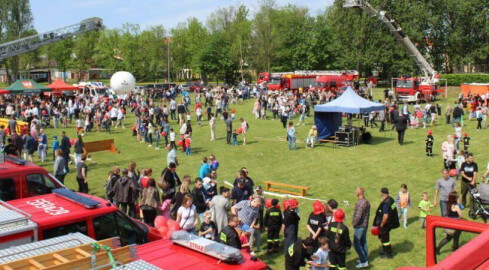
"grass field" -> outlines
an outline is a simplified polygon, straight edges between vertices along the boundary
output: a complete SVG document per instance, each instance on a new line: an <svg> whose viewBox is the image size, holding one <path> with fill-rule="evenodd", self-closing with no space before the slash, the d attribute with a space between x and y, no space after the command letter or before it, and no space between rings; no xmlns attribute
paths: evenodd
<svg viewBox="0 0 489 270"><path fill-rule="evenodd" d="M243 104L233 106L237 112L237 118L244 117L248 120L250 126L247 145L229 146L225 144L225 125L220 120L217 125L217 141L209 142L210 133L207 121L200 127L194 124L192 156L185 156L180 150L177 154L181 165L177 170L180 177L186 174L196 177L202 157L214 153L221 164L218 172L220 183L226 180L232 182L238 170L244 165L249 169L251 178L258 184L268 180L311 187L308 196L324 200L335 198L347 214L346 223L352 231L351 224L353 208L356 201L355 188L359 186L366 188L366 196L372 204L370 224L374 213L380 201L380 187L388 187L392 194L396 193L403 182L407 184L413 200L413 206L409 213L409 229L400 228L393 231L390 235L396 257L392 260L383 260L378 258L381 247L379 240L369 234L368 239L370 269L392 269L402 266L423 266L425 262L425 232L419 228L417 204L423 191L428 191L431 200L434 193L434 185L442 167L441 144L446 136L453 133L451 126L444 124L444 118L433 127L435 142L433 159L426 157L424 143L426 129L407 130L404 147L397 144L397 133L387 126L387 132L379 133L377 129L368 130L374 135L372 144L347 148L341 147L333 148L331 144L319 145L312 150L304 148L304 139L313 122L313 117L307 118L306 125L297 127L299 149L295 151L288 151L285 136L285 132L279 120L256 120L251 113L253 101L249 100ZM96 164L88 162L90 194L104 196L104 184L107 178L107 173L114 165L125 166L131 161L136 161L138 168L153 168L154 176L158 176L166 164L166 150L157 150L135 141L130 128L113 130L111 135L90 133L83 139L87 141L114 138L120 154L105 152L94 153L92 156ZM476 121L471 121L463 128L472 138L470 151L475 154L475 161L479 163L480 170L484 169L489 157L484 148L487 144L487 130L475 132ZM306 225L307 217L312 210L312 200L300 200L301 225L300 237L308 236ZM274 269L283 269L283 253L268 256L261 252L258 256ZM448 102L453 103L458 92L458 88L451 88L448 100L440 100L444 110ZM347 254L347 265L350 269L354 267L357 256L353 248ZM75 175L71 173L65 180L68 187L76 189ZM50 141L53 134L59 135L61 130L47 129ZM135 118L130 114L126 120L126 127L131 126ZM75 127L66 130L71 138L75 138ZM52 161L44 165L52 172ZM446 256L449 249L447 245L442 255ZM351 207L346 207L343 201L348 201ZM434 214L439 214L439 208L435 208ZM376 94L381 95L382 91L377 89ZM293 118L294 123L298 123L298 118ZM465 242L469 236L464 235Z"/></svg>

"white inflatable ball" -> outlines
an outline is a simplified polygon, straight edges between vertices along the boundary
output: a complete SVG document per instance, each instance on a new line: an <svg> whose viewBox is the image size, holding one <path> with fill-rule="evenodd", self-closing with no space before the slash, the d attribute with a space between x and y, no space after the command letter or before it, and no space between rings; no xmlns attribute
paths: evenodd
<svg viewBox="0 0 489 270"><path fill-rule="evenodd" d="M134 76L130 73L125 71L120 71L113 74L110 80L110 86L116 95L123 94L127 94L134 90L136 84L136 80Z"/></svg>

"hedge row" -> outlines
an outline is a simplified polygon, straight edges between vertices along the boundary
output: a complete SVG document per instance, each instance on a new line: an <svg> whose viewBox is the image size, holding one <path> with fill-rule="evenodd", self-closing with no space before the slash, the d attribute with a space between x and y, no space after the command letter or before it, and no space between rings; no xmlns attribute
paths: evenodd
<svg viewBox="0 0 489 270"><path fill-rule="evenodd" d="M440 79L447 79L448 85L453 86L459 86L464 83L489 83L489 74L442 74Z"/></svg>

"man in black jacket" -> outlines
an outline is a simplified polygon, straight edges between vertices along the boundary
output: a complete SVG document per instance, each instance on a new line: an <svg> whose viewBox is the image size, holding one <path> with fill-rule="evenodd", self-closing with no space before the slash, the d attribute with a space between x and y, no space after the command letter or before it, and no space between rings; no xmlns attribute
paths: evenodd
<svg viewBox="0 0 489 270"><path fill-rule="evenodd" d="M204 213L205 213L207 209L207 205L203 191L203 186L202 179L198 177L195 180L195 186L192 192L193 204L195 205L197 213L198 213L201 224L204 220Z"/></svg>
<svg viewBox="0 0 489 270"><path fill-rule="evenodd" d="M346 269L346 251L351 248L352 245L349 236L349 230L347 226L343 223L345 216L345 212L341 209L337 209L334 213L334 221L329 224L326 233L326 237L328 238L330 245L329 260L331 264L331 268L341 270Z"/></svg>
<svg viewBox="0 0 489 270"><path fill-rule="evenodd" d="M407 117L409 116L406 116L401 113L399 113L397 117L395 127L396 125L396 130L398 134L398 141L400 145L403 145L404 137L405 130L407 129L408 120Z"/></svg>
<svg viewBox="0 0 489 270"><path fill-rule="evenodd" d="M68 163L69 165L70 155L69 157L71 145L70 140L66 135L65 131L63 131L61 132L62 140L61 138L60 148L63 152L63 157L65 161L65 166L67 173L69 172L69 168Z"/></svg>
<svg viewBox="0 0 489 270"><path fill-rule="evenodd" d="M309 261L314 251L314 246L315 248L316 243L310 236L304 240L299 239L293 244L286 248L285 257L285 270L299 270L301 266L306 266L305 258Z"/></svg>
<svg viewBox="0 0 489 270"><path fill-rule="evenodd" d="M377 210L375 216L374 223L373 225L379 227L379 234L378 236L382 244L384 252L381 252L381 258L393 258L392 247L389 234L391 229L399 228L399 219L397 211L396 204L393 198L389 196L389 192L387 188L381 188L381 193L382 201Z"/></svg>
<svg viewBox="0 0 489 270"><path fill-rule="evenodd" d="M163 196L168 196L166 197L172 200L174 196L176 191L176 187L181 185L181 182L176 172L176 164L173 162L171 162L168 167L163 170L161 175L161 179L158 183L158 185L163 191Z"/></svg>
<svg viewBox="0 0 489 270"><path fill-rule="evenodd" d="M462 107L461 109L461 105L456 103L453 110L453 117L452 124L455 124L453 123L458 122L462 124L462 117L464 113Z"/></svg>
<svg viewBox="0 0 489 270"><path fill-rule="evenodd" d="M239 223L239 219L236 215L232 214L231 214L229 215L228 216L228 225L221 230L220 235L220 242L229 246L239 249L241 249L241 242L240 240L238 231L236 229Z"/></svg>

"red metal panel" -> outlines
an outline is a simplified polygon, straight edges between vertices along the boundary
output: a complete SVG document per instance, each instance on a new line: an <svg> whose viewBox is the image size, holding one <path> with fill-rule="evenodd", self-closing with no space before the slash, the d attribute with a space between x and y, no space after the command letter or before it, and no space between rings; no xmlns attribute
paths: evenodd
<svg viewBox="0 0 489 270"><path fill-rule="evenodd" d="M261 261L252 261L249 254L243 253L244 259L237 264L228 264L206 255L189 249L175 244L168 240L159 240L152 242L137 246L138 255L140 259L166 270L194 269L209 270L219 269L242 270L260 270L266 268L266 264Z"/></svg>
<svg viewBox="0 0 489 270"><path fill-rule="evenodd" d="M398 268L398 270L432 269L441 270L476 269L489 269L489 265L487 261L489 258L489 230L487 230L489 225L481 223L457 219L446 218L434 216L428 216L426 220L427 224L426 231L426 263L427 267L406 267ZM436 258L435 249L436 245L435 240L435 228L445 228L459 230L467 232L482 233L461 247L456 251L452 253L439 263L436 265Z"/></svg>

